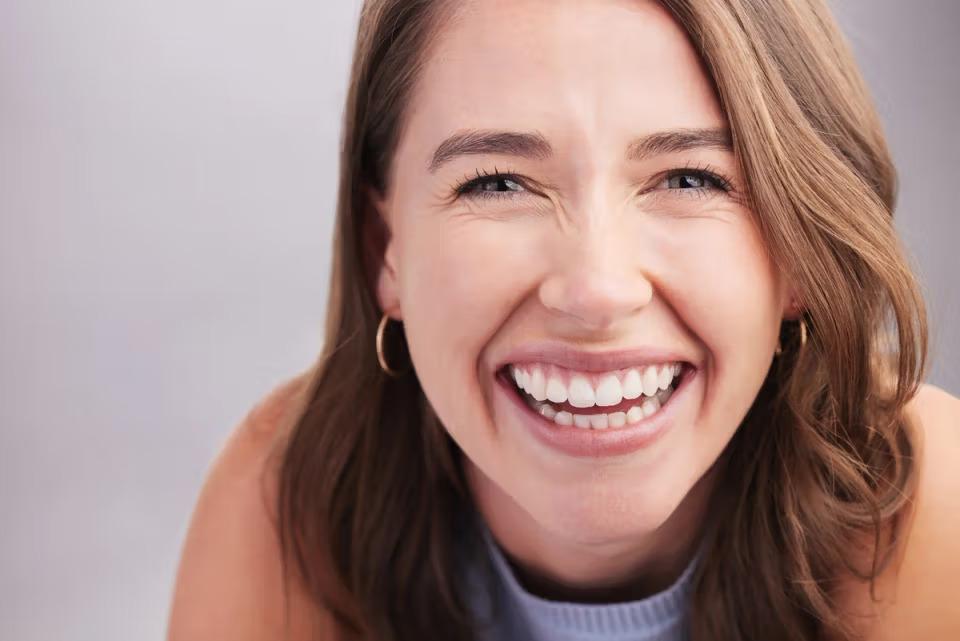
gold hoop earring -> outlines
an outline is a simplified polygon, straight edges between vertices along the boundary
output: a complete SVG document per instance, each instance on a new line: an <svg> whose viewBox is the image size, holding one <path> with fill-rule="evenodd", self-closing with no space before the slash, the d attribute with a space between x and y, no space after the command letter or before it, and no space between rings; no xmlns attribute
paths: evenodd
<svg viewBox="0 0 960 641"><path fill-rule="evenodd" d="M384 312L378 327L376 337L376 349L378 361L381 368L387 375L396 378L401 376L405 372L390 368L385 359L383 346L385 329L390 317Z"/></svg>

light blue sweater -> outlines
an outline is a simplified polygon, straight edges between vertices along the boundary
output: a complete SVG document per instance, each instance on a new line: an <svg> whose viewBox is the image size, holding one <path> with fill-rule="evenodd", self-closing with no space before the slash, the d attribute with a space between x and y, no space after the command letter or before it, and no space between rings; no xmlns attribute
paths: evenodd
<svg viewBox="0 0 960 641"><path fill-rule="evenodd" d="M606 604L594 604L551 601L532 595L520 585L511 567L486 526L481 524L482 536L494 570L493 576L481 572L477 566L467 568L467 579L471 597L471 606L477 620L488 624L478 637L479 641L685 641L688 637L688 604L697 556L688 566L677 580L666 590L637 601Z"/></svg>

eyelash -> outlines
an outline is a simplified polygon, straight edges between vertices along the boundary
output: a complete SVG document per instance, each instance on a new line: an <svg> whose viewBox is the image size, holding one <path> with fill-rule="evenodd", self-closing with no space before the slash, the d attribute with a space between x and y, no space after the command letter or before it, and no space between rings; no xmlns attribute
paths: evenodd
<svg viewBox="0 0 960 641"><path fill-rule="evenodd" d="M513 172L509 171L500 172L495 166L492 173L477 168L475 176L467 175L456 185L453 190L456 197L463 197L485 199L493 199L512 198L511 194L518 192L472 190L480 185L502 180L509 180L521 186L528 192L537 193L529 188L525 180ZM668 181L681 176L696 176L713 185L709 187L694 187L683 189L670 189L670 191L687 192L686 197L704 197L707 191L717 189L725 193L732 192L731 180L712 166L699 164L675 168L662 173L658 178L656 185L664 180Z"/></svg>
<svg viewBox="0 0 960 641"><path fill-rule="evenodd" d="M495 167L492 173L477 168L475 176L466 175L454 188L454 192L457 197L466 197L488 199L510 198L510 192L484 191L470 191L481 184L502 180L509 180L518 184L528 191L530 190L525 181L511 171L502 172Z"/></svg>

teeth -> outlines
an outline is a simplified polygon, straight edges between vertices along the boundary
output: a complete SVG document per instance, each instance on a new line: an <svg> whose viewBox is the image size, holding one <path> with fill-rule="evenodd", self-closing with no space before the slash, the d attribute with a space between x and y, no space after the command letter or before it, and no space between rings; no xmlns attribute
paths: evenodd
<svg viewBox="0 0 960 641"><path fill-rule="evenodd" d="M543 401L547 399L547 395L545 390L546 384L542 370L538 367L534 368L529 380L529 385L526 389L536 400Z"/></svg>
<svg viewBox="0 0 960 641"><path fill-rule="evenodd" d="M674 368L672 364L667 364L660 367L659 371L658 384L659 389L663 390L668 388L673 378Z"/></svg>
<svg viewBox="0 0 960 641"><path fill-rule="evenodd" d="M551 377L548 381L546 387L546 396L549 401L556 403L562 403L567 401L567 389L566 387L559 378Z"/></svg>
<svg viewBox="0 0 960 641"><path fill-rule="evenodd" d="M643 394L643 388L640 376L636 369L631 368L624 377L623 386L623 398L631 400L637 398Z"/></svg>
<svg viewBox="0 0 960 641"><path fill-rule="evenodd" d="M661 396L661 392L668 392L683 367L678 362L633 368L604 374L566 373L551 365L533 364L526 366L511 366L510 374L520 389L538 402L567 403L577 408L613 407L625 400L639 399L641 408L644 400L656 398L662 404L669 396Z"/></svg>
<svg viewBox="0 0 960 641"><path fill-rule="evenodd" d="M573 419L574 425L579 428L589 428L591 425L591 420L590 416L577 414L573 414Z"/></svg>
<svg viewBox="0 0 960 641"><path fill-rule="evenodd" d="M658 368L655 366L648 366L643 370L642 379L643 391L645 396L652 396L659 390L659 379Z"/></svg>
<svg viewBox="0 0 960 641"><path fill-rule="evenodd" d="M568 402L575 407L582 408L592 407L596 401L596 395L593 388L588 380L580 376L575 376L570 380Z"/></svg>
<svg viewBox="0 0 960 641"><path fill-rule="evenodd" d="M622 400L623 394L620 382L615 375L610 374L604 377L597 388L596 393L596 404L599 406L613 406L619 404Z"/></svg>
<svg viewBox="0 0 960 641"><path fill-rule="evenodd" d="M539 414L561 426L568 426L573 425L581 429L596 429L619 428L623 427L627 424L634 424L657 412L671 395L672 389L659 391L656 396L651 398L645 398L642 403L633 406L626 412L583 414L575 414L565 411L559 411L547 402L540 402L527 399L528 405Z"/></svg>
<svg viewBox="0 0 960 641"><path fill-rule="evenodd" d="M661 406L666 403L672 394L674 390L667 388L669 389L662 390L658 392L656 397L660 402Z"/></svg>
<svg viewBox="0 0 960 641"><path fill-rule="evenodd" d="M608 426L608 415L604 414L592 414L589 418L590 422L590 426L594 429L606 429Z"/></svg>
<svg viewBox="0 0 960 641"><path fill-rule="evenodd" d="M641 407L643 412L644 417L649 417L659 409L660 409L660 402L656 397L645 400Z"/></svg>

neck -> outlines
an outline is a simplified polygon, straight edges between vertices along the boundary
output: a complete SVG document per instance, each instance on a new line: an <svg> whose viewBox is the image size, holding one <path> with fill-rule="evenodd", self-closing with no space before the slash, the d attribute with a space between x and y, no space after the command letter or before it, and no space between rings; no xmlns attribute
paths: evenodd
<svg viewBox="0 0 960 641"><path fill-rule="evenodd" d="M519 583L529 592L549 600L588 603L610 603L638 600L664 590L677 580L696 552L706 522L710 497L715 481L715 468L711 468L690 491L669 518L653 531L630 534L621 538L598 541L580 541L546 529L467 459L466 475L478 511L510 564Z"/></svg>

